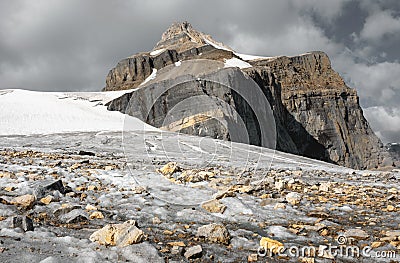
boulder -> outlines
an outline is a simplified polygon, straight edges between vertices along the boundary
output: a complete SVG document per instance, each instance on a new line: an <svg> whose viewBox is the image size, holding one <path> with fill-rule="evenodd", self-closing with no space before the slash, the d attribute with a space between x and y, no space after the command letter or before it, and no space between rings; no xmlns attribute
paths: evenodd
<svg viewBox="0 0 400 263"><path fill-rule="evenodd" d="M217 223L212 223L198 228L196 236L201 237L210 242L215 243L229 244L231 238L229 232L224 225Z"/></svg>
<svg viewBox="0 0 400 263"><path fill-rule="evenodd" d="M202 255L202 250L203 252L201 245L195 245L197 246L190 247L185 251L184 255L187 259L191 259L200 258Z"/></svg>
<svg viewBox="0 0 400 263"><path fill-rule="evenodd" d="M26 195L24 195L13 198L10 202L10 203L23 208L25 209L29 209L32 208L36 200L35 196L28 194Z"/></svg>
<svg viewBox="0 0 400 263"><path fill-rule="evenodd" d="M135 220L129 220L121 224L109 224L105 226L99 230L95 231L89 238L92 242L96 242L102 245L107 245L123 247L133 244L140 243L143 239L144 236L143 231L138 228Z"/></svg>

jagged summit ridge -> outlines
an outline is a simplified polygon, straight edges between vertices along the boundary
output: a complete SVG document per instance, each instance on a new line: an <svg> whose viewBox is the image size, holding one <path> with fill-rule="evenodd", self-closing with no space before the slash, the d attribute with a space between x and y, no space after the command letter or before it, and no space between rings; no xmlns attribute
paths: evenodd
<svg viewBox="0 0 400 263"><path fill-rule="evenodd" d="M156 45L153 50L159 50L157 49L167 48L176 49L180 51L187 50L191 48L198 47L206 45L211 45L215 47L224 49L232 51L231 47L228 47L222 43L216 41L209 35L203 33L194 29L190 23L186 21L182 22L175 22L163 33L160 41Z"/></svg>
<svg viewBox="0 0 400 263"><path fill-rule="evenodd" d="M205 43L202 37L202 33L198 32L197 30L193 29L192 25L186 21L184 22L174 22L162 35L161 40L157 43L156 47L157 47L167 41L173 39L175 39L180 36L184 35L188 37L190 41L195 42L201 44L205 44Z"/></svg>

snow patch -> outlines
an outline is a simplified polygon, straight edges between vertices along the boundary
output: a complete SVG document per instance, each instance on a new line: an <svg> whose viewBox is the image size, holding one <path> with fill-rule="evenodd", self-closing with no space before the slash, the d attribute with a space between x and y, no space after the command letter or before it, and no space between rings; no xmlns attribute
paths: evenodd
<svg viewBox="0 0 400 263"><path fill-rule="evenodd" d="M150 53L151 56L156 56L161 53L165 51L165 49L157 49L159 50L155 50L151 52Z"/></svg>
<svg viewBox="0 0 400 263"><path fill-rule="evenodd" d="M181 67L181 61L177 61L179 62L175 62L175 66L179 67L180 65Z"/></svg>
<svg viewBox="0 0 400 263"><path fill-rule="evenodd" d="M246 54L236 53L237 52L233 53L242 59L245 60L249 60L266 59L270 59L275 57L271 57L259 56Z"/></svg>
<svg viewBox="0 0 400 263"><path fill-rule="evenodd" d="M205 38L203 38L206 43L218 49L229 51L233 51L232 50L226 47L222 46L222 44L214 42L215 41L210 41L209 39Z"/></svg>
<svg viewBox="0 0 400 263"><path fill-rule="evenodd" d="M232 59L225 60L225 68L230 67L238 67L242 69L245 68L253 67L250 64L244 61L237 58L230 58Z"/></svg>

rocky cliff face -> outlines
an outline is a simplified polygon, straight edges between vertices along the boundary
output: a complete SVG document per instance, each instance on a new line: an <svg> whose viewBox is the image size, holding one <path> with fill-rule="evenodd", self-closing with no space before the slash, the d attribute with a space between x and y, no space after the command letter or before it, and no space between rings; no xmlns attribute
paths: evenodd
<svg viewBox="0 0 400 263"><path fill-rule="evenodd" d="M357 93L354 89L348 87L338 73L333 70L328 56L322 52L314 52L292 57L257 58L249 60L208 36L195 30L187 23L175 23L164 33L161 40L151 52L137 54L120 62L107 76L105 90L116 90L140 87L136 92L129 93L109 104L109 110L117 110L140 118L157 127L192 134L273 147L272 140L276 140L276 149L302 155L358 169L373 168L393 164L383 145L370 128L359 105ZM275 137L267 132L266 141L261 139L264 130L256 115L237 92L245 92L250 89L253 94L261 91L261 96L266 98L275 120ZM236 113L232 113L226 106L217 107L209 104L194 107L195 103L176 109L180 102L199 95L222 101L233 108ZM247 128L248 138L244 139L238 135L232 136L230 130L238 125ZM249 77L257 84L254 90L250 83L244 80ZM228 85L236 85L241 88L233 92ZM242 125L236 120L244 120ZM190 81L195 78L203 81ZM169 113L175 108L174 114ZM174 86L168 90L164 88ZM201 108L200 112L194 110Z"/></svg>
<svg viewBox="0 0 400 263"><path fill-rule="evenodd" d="M277 119L281 120L300 153L307 156L333 162L338 164L361 169L387 165L391 165L391 161L384 149L382 144L369 126L361 109L356 91L348 87L338 73L333 70L328 56L322 52L313 52L294 57L285 57L249 62L254 66L245 70L252 78L257 79L260 86L271 87L270 83L265 83L265 73L273 74L275 78L274 88L279 90L275 97L281 98L275 102Z"/></svg>

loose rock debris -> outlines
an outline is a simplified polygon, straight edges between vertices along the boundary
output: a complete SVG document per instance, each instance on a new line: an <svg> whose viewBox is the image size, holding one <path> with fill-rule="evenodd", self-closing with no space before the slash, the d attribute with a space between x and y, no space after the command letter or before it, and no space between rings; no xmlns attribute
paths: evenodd
<svg viewBox="0 0 400 263"><path fill-rule="evenodd" d="M14 149L4 148L0 152L0 262L17 262L23 255L28 255L38 262L52 257L56 262L73 262L83 258L106 262L128 261L134 255L150 262L178 262L182 261L213 262L341 262L345 257L329 254L320 246L335 245L345 237L343 245L364 247L369 246L375 251L395 251L393 262L399 261L400 246L399 185L393 178L398 176L398 172L376 172L372 173L339 171L335 172L318 169L303 170L292 166L254 171L247 171L243 173L240 166L210 166L202 168L190 168L190 163L173 162L154 165L150 162L137 161L137 168L132 172L152 174L156 180L165 180L181 186L196 189L212 189L215 193L196 206L184 206L174 205L155 198L150 187L138 184L131 176L132 171L126 168L124 156L115 156L104 153L99 149L90 149L95 155L79 155L77 150ZM280 249L292 247L315 246L315 253L293 257L280 255ZM272 255L259 253L261 248L272 251ZM365 262L374 262L373 258L363 258ZM348 258L348 262L358 262Z"/></svg>

